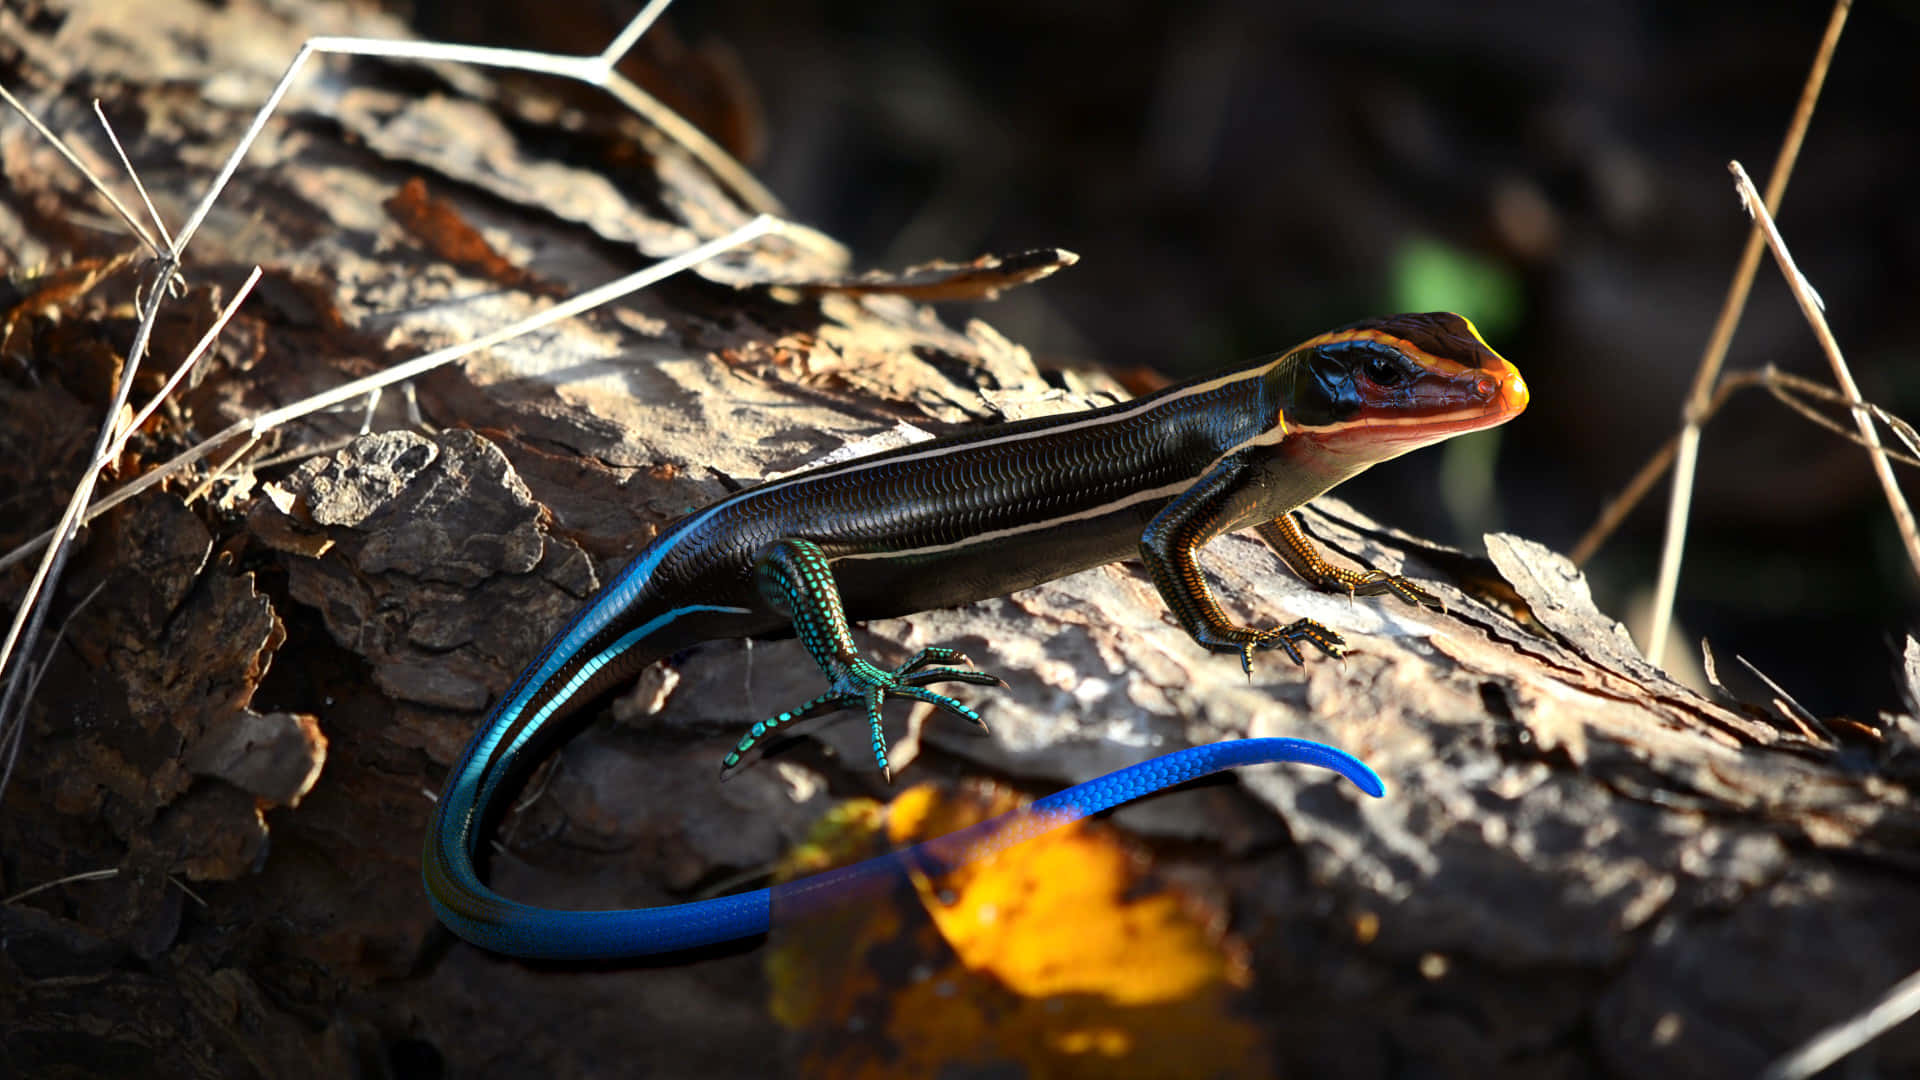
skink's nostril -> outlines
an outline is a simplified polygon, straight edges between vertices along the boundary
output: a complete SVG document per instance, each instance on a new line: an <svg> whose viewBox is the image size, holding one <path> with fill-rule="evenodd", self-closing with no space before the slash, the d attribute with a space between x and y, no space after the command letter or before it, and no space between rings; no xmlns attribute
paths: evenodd
<svg viewBox="0 0 1920 1080"><path fill-rule="evenodd" d="M1502 393L1503 401L1511 411L1518 412L1525 409L1530 399L1529 390L1524 380L1516 370L1511 373L1502 385Z"/></svg>

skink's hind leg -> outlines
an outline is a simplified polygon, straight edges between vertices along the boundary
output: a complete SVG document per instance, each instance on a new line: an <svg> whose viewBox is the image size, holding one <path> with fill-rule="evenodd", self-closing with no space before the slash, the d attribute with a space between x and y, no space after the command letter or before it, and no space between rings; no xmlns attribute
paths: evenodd
<svg viewBox="0 0 1920 1080"><path fill-rule="evenodd" d="M1444 602L1424 588L1405 577L1376 570L1354 571L1328 563L1300 528L1293 514L1288 513L1258 525L1256 531L1276 554L1303 579L1323 590L1333 592L1345 591L1351 596L1370 596L1391 594L1410 604L1445 611Z"/></svg>
<svg viewBox="0 0 1920 1080"><path fill-rule="evenodd" d="M869 721L876 764L891 779L881 713L886 697L891 696L923 701L962 717L984 729L985 724L974 710L952 698L925 688L930 684L954 680L978 685L1005 685L998 678L981 671L955 665L969 662L958 650L928 647L892 670L879 667L862 657L854 643L833 575L824 553L808 540L784 539L772 544L755 564L755 578L762 595L778 611L791 618L796 634L828 680L828 691L793 710L783 712L753 725L722 762L721 776L726 777L746 763L748 753L774 733L808 719L847 708L863 708Z"/></svg>

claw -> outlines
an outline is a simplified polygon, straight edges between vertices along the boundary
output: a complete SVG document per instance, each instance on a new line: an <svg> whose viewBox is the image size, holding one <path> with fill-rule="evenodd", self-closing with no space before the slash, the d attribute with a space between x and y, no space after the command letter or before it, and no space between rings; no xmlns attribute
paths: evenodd
<svg viewBox="0 0 1920 1080"><path fill-rule="evenodd" d="M870 688L866 695L866 708L871 731L872 747L876 764L884 773L890 769L887 757L887 744L882 719L882 705L884 701L884 692L879 686Z"/></svg>
<svg viewBox="0 0 1920 1080"><path fill-rule="evenodd" d="M920 671L899 680L905 685L924 686L931 682L950 681L959 681L977 685L1006 687L1006 683L998 678L987 673L968 669L941 667Z"/></svg>

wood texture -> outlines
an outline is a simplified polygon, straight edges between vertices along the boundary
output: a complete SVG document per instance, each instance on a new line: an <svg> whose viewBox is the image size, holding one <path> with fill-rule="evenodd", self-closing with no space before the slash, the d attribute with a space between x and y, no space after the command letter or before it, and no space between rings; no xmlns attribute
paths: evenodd
<svg viewBox="0 0 1920 1080"><path fill-rule="evenodd" d="M87 871L118 870L0 906L0 1071L20 1075L828 1075L858 1027L810 1040L774 1008L763 954L746 947L667 966L584 970L508 963L452 941L431 919L416 870L429 799L484 708L571 610L667 520L751 481L921 430L1098 404L1120 392L1102 376L1042 376L1024 350L977 321L956 329L895 291L940 296L940 281L856 276L831 244L775 243L420 381L418 427L389 393L360 439L360 413L319 417L278 434L269 452L325 451L222 481L189 506L187 482L135 501L87 532L56 615L76 612L53 655L0 826L0 895ZM1373 802L1317 772L1266 770L1122 811L1112 820L1243 960L1233 1011L1260 1032L1248 1074L1550 1076L1745 1075L1920 966L1916 722L1905 715L1817 727L1770 701L1707 700L1650 667L1560 556L1515 536L1490 536L1485 559L1396 533L1327 498L1306 525L1333 552L1414 577L1446 599L1447 614L1309 592L1252 535L1222 538L1204 556L1230 612L1254 622L1312 616L1347 636L1354 654L1298 669L1268 655L1249 679L1176 629L1138 565L1110 566L996 601L867 625L863 641L888 661L927 644L956 644L1010 687L970 695L995 735L896 710L894 767L903 780L984 777L1041 792L1180 744L1252 734L1317 737L1363 756L1389 785ZM749 216L696 165L641 124L450 71L324 60L290 97L188 256L190 291L162 324L156 366L169 367L255 260L268 276L200 374L119 463L119 480L239 417L496 326L733 226ZM492 877L509 896L563 907L662 904L767 869L841 796L884 796L853 716L720 787L714 768L745 722L816 692L817 673L790 642L714 642L650 673L544 771L504 830ZM397 26L329 5L125 5L17 5L0 13L0 76L58 131L94 144L88 99L98 95L170 222L181 218L305 34L399 34ZM131 336L132 276L107 264L127 247L63 163L13 118L0 123L0 257L8 270L0 368L0 544L9 549L51 524ZM1886 1074L1920 1068L1920 1033L1897 1030L1869 1051ZM956 251L970 294L993 267ZM111 30L137 11L138 39ZM909 964L880 983L911 986Z"/></svg>

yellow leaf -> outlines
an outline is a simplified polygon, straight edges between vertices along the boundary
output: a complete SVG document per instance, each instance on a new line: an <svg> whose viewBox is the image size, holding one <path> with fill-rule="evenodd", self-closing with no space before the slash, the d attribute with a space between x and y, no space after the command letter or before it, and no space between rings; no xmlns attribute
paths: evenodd
<svg viewBox="0 0 1920 1080"><path fill-rule="evenodd" d="M808 1076L933 1077L958 1066L1039 1077L1266 1076L1270 1059L1257 1029L1234 1012L1250 977L1241 950L1216 930L1225 919L1153 879L1146 862L1101 825L1081 821L936 877L902 870L890 895L826 904L799 924L777 920L768 961L777 1019L798 1034ZM1009 794L947 796L921 785L900 794L887 810L884 839L871 805L838 814L787 868L797 878L818 871L829 856L837 863L934 838L1017 807Z"/></svg>

